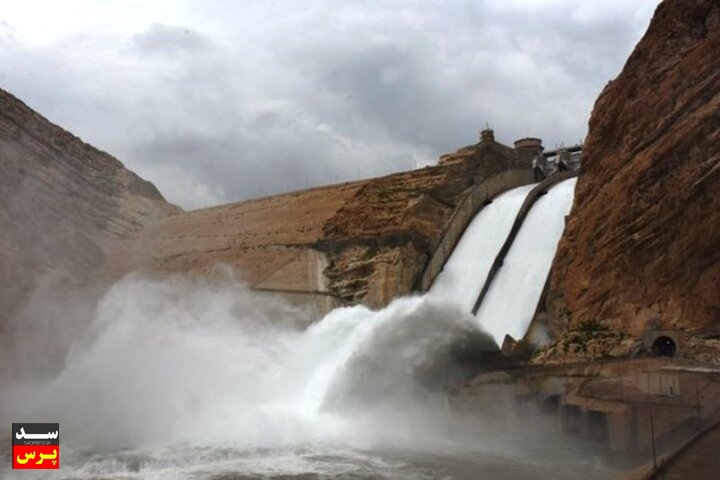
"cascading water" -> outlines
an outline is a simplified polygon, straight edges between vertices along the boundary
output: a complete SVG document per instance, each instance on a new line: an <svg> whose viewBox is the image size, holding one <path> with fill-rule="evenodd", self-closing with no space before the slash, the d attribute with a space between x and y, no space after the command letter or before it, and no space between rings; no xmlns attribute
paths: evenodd
<svg viewBox="0 0 720 480"><path fill-rule="evenodd" d="M467 417L450 407L445 387L463 378L462 365L455 361L456 351L496 349L493 339L481 331L469 310L429 296L398 299L380 312L358 307L337 309L305 330L297 327L304 313L274 299L250 291L230 273L211 280L182 276L158 280L132 275L115 284L97 303L90 326L79 335L59 373L50 380L5 384L0 392L0 419L8 426L13 421L49 421L61 423L61 471L19 472L15 475L9 470L9 455L0 444L0 478L136 479L369 478L489 478L530 479L543 475L555 478L604 477L607 472L594 457L584 457L551 436L542 422L530 416L513 423L516 412L509 404L507 419L485 418L480 412ZM28 350L42 351L44 345L28 345Z"/></svg>
<svg viewBox="0 0 720 480"><path fill-rule="evenodd" d="M574 178L562 182L550 189L547 194L539 198L531 209L506 256L500 269L476 315L482 328L493 336L499 346L507 333L517 340L525 335L534 314L553 261L558 243L564 230L565 218L569 213L572 206L576 181Z"/></svg>
<svg viewBox="0 0 720 480"><path fill-rule="evenodd" d="M432 285L429 293L434 297L456 304L465 311L471 311L479 292L497 254L510 231L514 220L525 198L534 185L529 185L513 189L498 196L488 205L479 211L468 226Z"/></svg>

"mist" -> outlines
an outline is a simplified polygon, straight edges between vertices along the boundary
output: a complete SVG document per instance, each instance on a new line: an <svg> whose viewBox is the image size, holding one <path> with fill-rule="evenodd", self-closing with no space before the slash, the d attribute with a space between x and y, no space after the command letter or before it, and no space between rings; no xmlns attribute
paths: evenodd
<svg viewBox="0 0 720 480"><path fill-rule="evenodd" d="M75 475L130 475L142 471L140 478L171 466L170 477L183 478L192 469L223 469L228 455L207 457L207 449L232 449L234 462L249 461L241 452L264 450L302 461L296 450L363 452L389 449L410 452L483 452L504 457L524 456L522 444L549 429L527 411L519 422L512 401L488 418L459 414L450 405L447 389L470 374L455 352L496 350L493 339L480 330L472 316L453 306L422 297L400 298L378 312L359 306L336 309L306 328L308 312L274 297L250 291L232 270L220 268L208 279L190 275L159 277L135 273L117 282L100 296L76 294L64 309L56 309L54 321L69 331L55 337L61 345L73 336L65 356L49 374L47 366L25 369L25 375L5 381L0 398L0 416L6 425L24 419L61 423L64 473ZM23 363L42 362L45 352L58 350L50 335L27 335L13 339L23 353L13 357ZM44 290L24 310L43 316L58 299ZM308 465L277 467L307 473ZM241 467L259 474L268 464ZM531 435L526 427L537 420Z"/></svg>

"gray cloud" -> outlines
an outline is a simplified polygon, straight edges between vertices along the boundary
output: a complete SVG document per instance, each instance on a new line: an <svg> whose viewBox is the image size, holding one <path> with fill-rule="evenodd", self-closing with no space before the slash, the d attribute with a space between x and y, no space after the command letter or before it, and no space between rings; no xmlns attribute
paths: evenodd
<svg viewBox="0 0 720 480"><path fill-rule="evenodd" d="M150 52L156 52L165 54L186 53L200 53L211 48L212 44L209 39L194 30L187 27L183 27L171 26L158 23L153 23L146 31L133 35L133 41L138 50L143 53Z"/></svg>
<svg viewBox="0 0 720 480"><path fill-rule="evenodd" d="M477 131L489 122L502 142L526 135L542 136L548 144L576 141L585 135L590 108L603 85L617 73L649 21L656 0L569 2L460 2L396 1L335 2L316 0L300 8L296 2L233 2L214 0L201 3L186 2L182 24L168 24L150 15L132 30L74 32L42 47L25 41L0 14L2 85L42 113L97 146L119 157L127 166L157 184L170 200L191 208L321 184L388 173L434 162L438 155L476 141Z"/></svg>

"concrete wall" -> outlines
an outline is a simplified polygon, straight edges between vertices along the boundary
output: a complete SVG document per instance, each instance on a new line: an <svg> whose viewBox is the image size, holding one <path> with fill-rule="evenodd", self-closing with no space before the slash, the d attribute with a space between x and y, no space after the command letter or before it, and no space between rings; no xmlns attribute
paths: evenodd
<svg viewBox="0 0 720 480"><path fill-rule="evenodd" d="M327 257L324 253L309 247L299 247L296 254L293 258L260 282L253 286L254 290L276 294L293 304L299 304L309 306L315 315L323 315L341 304L328 290L327 280L323 273L328 264Z"/></svg>
<svg viewBox="0 0 720 480"><path fill-rule="evenodd" d="M428 290L437 275L441 270L470 222L481 208L496 196L510 189L530 184L535 181L533 170L508 170L485 180L471 189L454 212L443 234L441 241L427 264L416 286L417 291L424 292Z"/></svg>
<svg viewBox="0 0 720 480"><path fill-rule="evenodd" d="M681 396L679 375L677 373L661 372L639 372L635 374L635 382L634 386L647 395Z"/></svg>
<svg viewBox="0 0 720 480"><path fill-rule="evenodd" d="M277 294L292 302L310 305L321 316L339 305L340 301L329 292L327 279L323 273L329 262L325 253L306 246L297 247L297 254L289 261L252 287L257 290ZM444 231L438 246L423 270L414 290L424 292L428 289L448 258L470 222L478 211L493 198L510 189L533 183L534 177L532 170L527 169L506 171L488 178L470 189L453 213ZM411 285L410 278L418 273L408 270L407 264L412 263L400 259L390 264L380 263L377 273L370 283L368 297L379 298L382 304L386 304L397 295L410 293L408 291L398 291L398 286Z"/></svg>
<svg viewBox="0 0 720 480"><path fill-rule="evenodd" d="M265 294L282 300L291 305L299 307L303 310L303 315L298 319L301 324L305 325L309 325L318 321L326 314L335 308L340 307L340 302L334 296L327 294L312 292L303 292L274 290L257 288L252 289L260 294Z"/></svg>
<svg viewBox="0 0 720 480"><path fill-rule="evenodd" d="M329 265L325 254L309 247L298 247L294 257L253 287L263 290L274 290L311 293L312 292L328 293L327 284L323 271Z"/></svg>

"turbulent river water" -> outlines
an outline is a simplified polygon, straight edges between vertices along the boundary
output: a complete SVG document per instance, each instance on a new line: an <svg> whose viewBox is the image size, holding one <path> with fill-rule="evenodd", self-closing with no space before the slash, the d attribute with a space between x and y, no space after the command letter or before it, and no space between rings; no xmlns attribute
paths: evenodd
<svg viewBox="0 0 720 480"><path fill-rule="evenodd" d="M31 318L46 316L44 328L55 334L18 336L15 342L25 350L23 364L34 363L67 333L57 325L77 326L69 354L55 365L53 375L25 376L23 381L4 382L0 391L0 419L7 430L8 445L0 443L0 478L47 479L330 479L536 479L608 478L611 473L591 447L559 435L555 420L500 398L490 413L458 409L447 388L469 377L462 353L497 349L497 340L483 331L462 300L479 289L477 275L463 275L463 256L475 258L477 250L464 239L429 296L401 298L379 312L357 307L336 309L317 322L304 311L251 291L231 272L219 269L213 277L201 279L186 275L160 279L134 274L118 282L88 308L59 308L73 303L61 296L47 301ZM10 422L60 422L61 469L57 471L10 471ZM522 187L494 201L494 209L487 208L467 231L497 231L497 238L483 247L490 255L499 248L529 187ZM475 262L478 269L486 271L494 255Z"/></svg>
<svg viewBox="0 0 720 480"><path fill-rule="evenodd" d="M184 277L154 279L133 275L115 284L95 307L91 325L75 343L60 373L48 380L10 384L0 394L0 415L8 432L11 421L60 422L61 470L11 472L8 449L3 449L0 478L154 479L339 478L474 478L505 479L603 477L609 472L590 451L557 435L544 418L509 407L505 416L465 415L454 410L444 387L464 377L463 367L454 361L457 350L494 348L494 340L479 329L473 316L457 307L425 297L401 298L379 312L359 307L339 309L305 329L302 311L250 292L230 274L211 281Z"/></svg>

